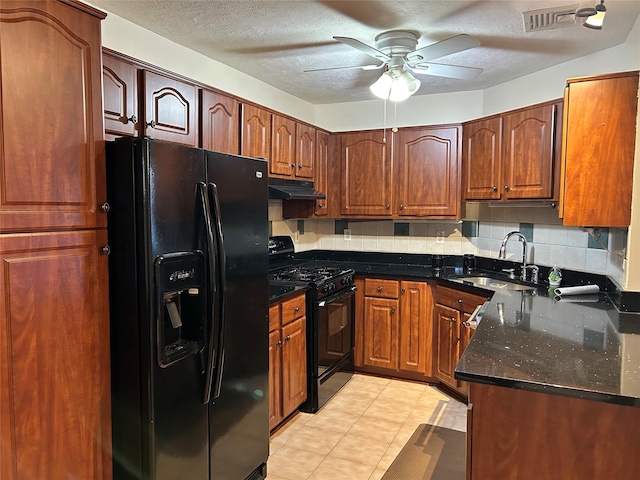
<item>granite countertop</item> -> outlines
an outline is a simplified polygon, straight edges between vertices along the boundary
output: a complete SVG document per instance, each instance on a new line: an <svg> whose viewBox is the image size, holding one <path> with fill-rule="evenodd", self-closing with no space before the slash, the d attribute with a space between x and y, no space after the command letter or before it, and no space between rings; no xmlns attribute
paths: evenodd
<svg viewBox="0 0 640 480"><path fill-rule="evenodd" d="M317 263L354 269L357 274L439 281L451 287L474 291L494 291L492 298L486 302L480 313L477 328L455 369L455 377L462 380L640 407L640 313L622 313L611 300L617 292L604 292L611 283L606 277L589 274L566 275L573 285L598 283L602 292L597 295L566 297L560 301L542 285L538 289L521 291L493 289L463 284L451 280L462 272L461 256L451 256L439 275L431 266L431 257L426 255L359 254L351 252L331 252L321 251L309 253L307 258ZM494 259L478 259L481 267L498 271L505 266ZM546 274L541 270L541 279Z"/></svg>
<svg viewBox="0 0 640 480"><path fill-rule="evenodd" d="M640 407L640 315L618 312L606 294L567 297L557 300L543 288L536 291L497 291L483 308L477 329L455 370L455 377L463 380L592 400Z"/></svg>
<svg viewBox="0 0 640 480"><path fill-rule="evenodd" d="M269 302L273 303L277 301L284 300L287 298L305 290L305 287L301 286L284 285L270 282L269 285Z"/></svg>

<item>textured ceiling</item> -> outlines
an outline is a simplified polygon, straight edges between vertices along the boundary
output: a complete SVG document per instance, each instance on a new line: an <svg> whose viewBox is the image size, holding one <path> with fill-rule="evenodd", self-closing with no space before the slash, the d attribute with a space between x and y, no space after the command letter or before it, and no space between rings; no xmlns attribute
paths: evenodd
<svg viewBox="0 0 640 480"><path fill-rule="evenodd" d="M473 80L461 80L420 74L422 85L417 95L484 89L578 57L624 43L640 12L640 0L606 0L607 13L603 30L599 31L577 26L525 33L522 11L569 5L594 6L597 0L461 1L407 1L241 0L90 0L94 5L302 99L319 104L375 99L367 87L380 76L381 70L368 71L357 69L305 72L306 70L372 64L372 58L348 46L333 40L332 36L349 36L373 46L377 34L391 29L405 29L421 33L417 49L461 33L469 34L481 43L480 47L439 58L433 62L482 68L484 73Z"/></svg>

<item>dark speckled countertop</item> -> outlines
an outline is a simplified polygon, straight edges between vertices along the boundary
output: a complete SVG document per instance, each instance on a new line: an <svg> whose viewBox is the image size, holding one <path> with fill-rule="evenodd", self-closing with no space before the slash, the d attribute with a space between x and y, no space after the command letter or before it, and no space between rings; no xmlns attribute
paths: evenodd
<svg viewBox="0 0 640 480"><path fill-rule="evenodd" d="M640 314L619 313L606 294L567 297L559 300L547 294L547 290L542 289L537 291L499 291L485 304L476 331L454 371L457 379L541 392L640 407Z"/></svg>
<svg viewBox="0 0 640 480"><path fill-rule="evenodd" d="M497 290L481 311L477 329L455 370L456 379L599 401L640 407L640 313L622 313L610 299L619 293L608 291L612 283L606 277L563 270L564 276L571 280L567 285L598 283L602 292L598 295L568 297L559 301L549 294L546 286L532 291ZM449 256L441 275L436 275L431 267L431 255L389 254L323 251L303 252L302 257L316 262L353 268L357 274L440 281L454 288L472 289L478 288L448 280L462 271L462 256ZM500 260L478 258L479 267L498 271L505 266ZM546 272L541 269L541 278L546 278Z"/></svg>

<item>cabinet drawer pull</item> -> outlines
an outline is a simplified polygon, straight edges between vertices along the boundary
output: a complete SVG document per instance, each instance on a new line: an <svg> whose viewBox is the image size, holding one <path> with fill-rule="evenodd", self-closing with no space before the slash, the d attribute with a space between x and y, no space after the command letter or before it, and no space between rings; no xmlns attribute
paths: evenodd
<svg viewBox="0 0 640 480"><path fill-rule="evenodd" d="M158 124L156 124L155 120L153 120L149 122L148 121L147 126L151 128L156 128L154 127Z"/></svg>
<svg viewBox="0 0 640 480"><path fill-rule="evenodd" d="M462 299L458 299L457 301L460 305L461 303L462 305L463 301Z"/></svg>
<svg viewBox="0 0 640 480"><path fill-rule="evenodd" d="M133 115L125 119L128 120L124 123L128 123L130 122L135 124L136 122L137 124L137 119L136 115Z"/></svg>
<svg viewBox="0 0 640 480"><path fill-rule="evenodd" d="M323 203L319 203L318 206L318 208L321 208L319 209L323 208L324 204L323 206Z"/></svg>
<svg viewBox="0 0 640 480"><path fill-rule="evenodd" d="M110 255L111 251L110 247L109 245L105 245L101 247L100 248L100 252L101 254L106 256Z"/></svg>
<svg viewBox="0 0 640 480"><path fill-rule="evenodd" d="M104 203L100 205L100 210L104 213L108 213L110 209L110 206L108 202L104 202Z"/></svg>
<svg viewBox="0 0 640 480"><path fill-rule="evenodd" d="M384 289L383 288L382 286L378 286L377 289L378 292L380 292Z"/></svg>
<svg viewBox="0 0 640 480"><path fill-rule="evenodd" d="M298 312L300 309L300 307L295 307L294 310L294 312Z"/></svg>

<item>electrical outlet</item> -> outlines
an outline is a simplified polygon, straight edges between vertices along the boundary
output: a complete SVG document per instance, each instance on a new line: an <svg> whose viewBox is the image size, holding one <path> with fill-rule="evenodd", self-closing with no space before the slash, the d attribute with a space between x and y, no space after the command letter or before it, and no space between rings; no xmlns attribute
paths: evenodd
<svg viewBox="0 0 640 480"><path fill-rule="evenodd" d="M347 241L351 241L351 230L349 229L344 229L343 233L344 235L344 240Z"/></svg>
<svg viewBox="0 0 640 480"><path fill-rule="evenodd" d="M444 243L444 238L445 232L443 231L437 231L436 234L436 243L440 244Z"/></svg>
<svg viewBox="0 0 640 480"><path fill-rule="evenodd" d="M299 230L296 230L294 233L294 242L299 242Z"/></svg>

